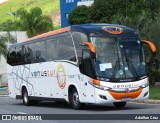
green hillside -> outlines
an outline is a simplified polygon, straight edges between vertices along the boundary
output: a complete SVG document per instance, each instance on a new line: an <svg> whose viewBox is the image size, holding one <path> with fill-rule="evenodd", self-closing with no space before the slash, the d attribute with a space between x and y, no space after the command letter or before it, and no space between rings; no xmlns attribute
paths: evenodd
<svg viewBox="0 0 160 123"><path fill-rule="evenodd" d="M23 7L28 10L29 10L34 7L40 7L42 9L43 13L43 14L48 15L52 18L54 26L59 26L60 22L60 15L59 17L60 9L59 11L60 0L8 0L8 1L0 5L0 23L1 23L9 19L13 20L14 19L13 16L8 14L8 13L12 11L13 12L17 11L19 8Z"/></svg>

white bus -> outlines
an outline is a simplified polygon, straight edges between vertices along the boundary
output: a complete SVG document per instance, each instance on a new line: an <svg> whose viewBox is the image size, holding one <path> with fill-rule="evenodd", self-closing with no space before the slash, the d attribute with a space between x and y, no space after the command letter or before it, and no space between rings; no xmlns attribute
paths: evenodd
<svg viewBox="0 0 160 123"><path fill-rule="evenodd" d="M70 103L74 109L80 109L85 103L98 104L105 104L111 102L113 103L115 107L124 107L128 100L143 100L149 98L149 82L146 69L146 65L144 51L142 44L148 44L150 47L152 52L156 53L156 48L153 43L145 40L141 40L137 34L133 29L121 25L105 24L83 24L81 25L75 25L39 35L21 43L10 45L8 49L7 60L8 81L9 89L9 95L14 98L23 100L24 105L31 105L43 100L58 101L66 101Z"/></svg>

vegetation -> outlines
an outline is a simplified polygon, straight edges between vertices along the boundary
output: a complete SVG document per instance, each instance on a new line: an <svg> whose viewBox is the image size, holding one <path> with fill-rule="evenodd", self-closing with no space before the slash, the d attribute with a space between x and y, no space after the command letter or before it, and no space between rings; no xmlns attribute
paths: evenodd
<svg viewBox="0 0 160 123"><path fill-rule="evenodd" d="M73 24L92 23L108 23L124 25L130 27L134 29L138 32L142 39L145 39L150 40L156 44L157 48L157 55L154 59L152 58L148 48L146 46L146 52L149 75L150 75L150 81L151 81L153 85L155 81L160 81L160 71L159 67L160 53L160 48L159 50L160 44L160 34L159 36L160 28L160 1L150 0L122 0L95 0L95 2L89 7L80 6L74 9L69 15L68 20L71 25ZM158 65L157 67L157 63L154 62L158 60Z"/></svg>
<svg viewBox="0 0 160 123"><path fill-rule="evenodd" d="M72 24L77 24L90 23L93 21L89 19L91 18L91 16L91 14L90 16L91 11L90 7L88 7L84 5L80 6L79 6L74 9L76 10L73 10L70 14L68 18L68 20L70 23L70 24L74 25Z"/></svg>
<svg viewBox="0 0 160 123"><path fill-rule="evenodd" d="M21 30L25 30L27 31L27 35L30 37L32 37L39 34L50 31L51 30L53 30L52 21L50 17L48 16L42 15L42 11L39 7L35 7L30 10L30 12L27 12L24 8L20 8L17 12L17 16L21 19L18 20L20 20L17 25L17 28L18 26Z"/></svg>
<svg viewBox="0 0 160 123"><path fill-rule="evenodd" d="M28 37L32 37L39 34L50 31L50 30L54 30L53 29L52 21L50 17L42 14L42 10L38 7L36 7L32 8L29 12L25 9L24 8L20 8L17 12L13 13L18 18L19 18L19 21L12 22L14 21L10 20L5 21L7 22L2 23L3 29L5 31L18 30L23 31L27 31L27 33Z"/></svg>
<svg viewBox="0 0 160 123"><path fill-rule="evenodd" d="M3 55L6 59L7 53L7 43L15 43L16 41L15 37L13 37L9 32L1 36L0 37L0 56Z"/></svg>
<svg viewBox="0 0 160 123"><path fill-rule="evenodd" d="M11 12L16 12L18 9L23 8L27 10L28 11L30 11L31 8L37 7L41 8L41 9L44 14L45 15L50 16L52 19L54 27L56 27L56 28L60 26L60 21L58 20L57 22L57 16L59 16L59 12L60 12L59 8L59 4L60 4L59 0L46 0L48 1L42 0L8 0L8 1L1 5L0 6L0 15L1 19L0 20L0 26L1 25L1 23L6 22L8 20L12 21L13 22L14 22L14 18L13 15L7 14ZM3 26L1 26L0 27L0 30L3 30ZM17 21L20 19L16 18ZM11 27L11 24L10 25Z"/></svg>
<svg viewBox="0 0 160 123"><path fill-rule="evenodd" d="M160 100L160 86L150 86L150 94L149 98L152 99Z"/></svg>

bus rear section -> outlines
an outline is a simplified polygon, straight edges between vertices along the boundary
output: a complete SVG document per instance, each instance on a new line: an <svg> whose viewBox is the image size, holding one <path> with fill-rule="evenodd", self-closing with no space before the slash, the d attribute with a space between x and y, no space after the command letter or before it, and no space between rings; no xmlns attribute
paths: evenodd
<svg viewBox="0 0 160 123"><path fill-rule="evenodd" d="M152 53L155 54L156 48L152 42L146 40L142 40L134 30L125 26L109 24L84 24L80 25L76 25L41 35L33 38L26 42L14 45L9 48L9 52L13 53L7 56L8 67L8 81L10 93L10 96L16 98L22 98L25 105L29 105L29 104L44 100L53 100L58 102L62 100L69 102L74 109L80 109L85 103L102 104L113 103L117 107L124 107L129 100L143 100L149 98L149 82L146 69L146 63L143 45L148 45L151 49ZM22 52L24 50L25 54L23 60L19 56ZM38 60L32 58L40 55L44 56ZM19 47L21 45L21 52L17 52ZM36 53L37 48L41 53ZM22 46L28 47L22 50ZM29 55L33 52L33 56ZM25 59L29 59L27 63ZM16 82L17 78L21 78ZM63 56L59 55L63 53Z"/></svg>

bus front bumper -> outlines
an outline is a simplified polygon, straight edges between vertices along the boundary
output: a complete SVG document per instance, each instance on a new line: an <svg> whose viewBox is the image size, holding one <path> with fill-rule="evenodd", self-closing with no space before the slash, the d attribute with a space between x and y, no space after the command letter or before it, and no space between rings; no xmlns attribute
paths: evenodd
<svg viewBox="0 0 160 123"><path fill-rule="evenodd" d="M140 89L134 92L127 92L123 93L125 92L122 93L118 92L106 91L98 89L94 90L96 91L95 100L96 104L102 104L114 102L121 102L134 101L138 101L148 99L149 95L149 86L145 88L140 88Z"/></svg>

